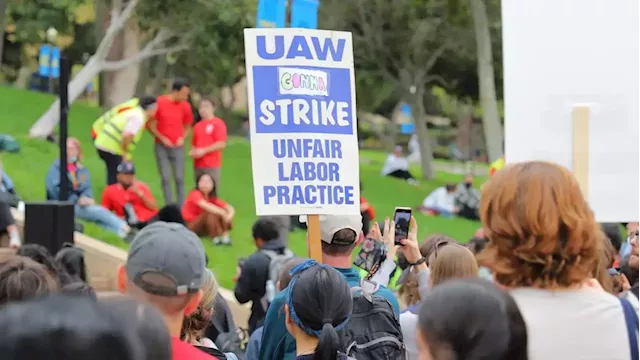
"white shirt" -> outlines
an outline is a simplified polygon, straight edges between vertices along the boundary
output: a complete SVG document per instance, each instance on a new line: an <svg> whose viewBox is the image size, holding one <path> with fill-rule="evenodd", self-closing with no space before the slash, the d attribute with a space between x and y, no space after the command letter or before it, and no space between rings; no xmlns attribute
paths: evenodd
<svg viewBox="0 0 640 360"><path fill-rule="evenodd" d="M130 134L135 135L141 130L145 123L145 114L141 111L134 111L127 119L127 121L123 129L123 135Z"/></svg>
<svg viewBox="0 0 640 360"><path fill-rule="evenodd" d="M580 360L630 360L629 340L622 306L616 297L603 291L589 290L548 290L528 288L517 288L510 291L517 304L526 324L527 330L529 360L565 359Z"/></svg>
<svg viewBox="0 0 640 360"><path fill-rule="evenodd" d="M397 170L409 170L409 164L408 160L404 157L398 157L393 154L387 156L385 163L381 172L382 175L385 176Z"/></svg>
<svg viewBox="0 0 640 360"><path fill-rule="evenodd" d="M423 208L434 209L440 209L448 211L453 213L455 201L455 193L448 193L445 187L439 187L430 193L424 200L422 204Z"/></svg>

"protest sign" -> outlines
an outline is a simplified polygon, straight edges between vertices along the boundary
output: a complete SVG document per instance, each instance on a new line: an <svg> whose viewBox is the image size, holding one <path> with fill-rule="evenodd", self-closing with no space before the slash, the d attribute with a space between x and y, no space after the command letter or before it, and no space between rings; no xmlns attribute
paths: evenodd
<svg viewBox="0 0 640 360"><path fill-rule="evenodd" d="M502 0L505 113L505 156L508 163L532 160L552 161L573 170L598 221L603 222L638 221L639 173L638 135L640 118L638 105L639 91L639 38L638 27L640 4L637 0L620 0L613 2L597 0L538 0L534 1Z"/></svg>
<svg viewBox="0 0 640 360"><path fill-rule="evenodd" d="M248 29L244 31L254 190L257 215L351 214L359 213L359 167L352 41L351 33L302 29Z"/></svg>

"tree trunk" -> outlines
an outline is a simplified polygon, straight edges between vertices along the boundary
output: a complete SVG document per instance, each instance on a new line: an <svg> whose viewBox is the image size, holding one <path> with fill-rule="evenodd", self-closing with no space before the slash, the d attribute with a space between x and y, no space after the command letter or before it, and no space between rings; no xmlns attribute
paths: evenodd
<svg viewBox="0 0 640 360"><path fill-rule="evenodd" d="M433 169L433 151L431 141L428 134L426 110L424 104L424 86L418 86L415 93L410 95L416 131L418 139L420 151L420 161L422 169L422 175L423 179L432 179L435 177L435 173Z"/></svg>
<svg viewBox="0 0 640 360"><path fill-rule="evenodd" d="M114 73L112 79L107 103L109 108L126 101L134 96L140 71L140 63L135 63L127 67ZM135 19L130 19L122 32L122 48L121 59L131 58L140 52L140 37L138 25Z"/></svg>
<svg viewBox="0 0 640 360"><path fill-rule="evenodd" d="M100 62L93 58L91 58L87 63L77 74L69 84L68 90L69 104L70 104L80 96L84 89L101 70ZM58 97L47 111L33 124L29 132L29 136L33 138L44 138L51 134L58 123L60 119L60 101ZM87 121L92 121L95 119L84 119Z"/></svg>
<svg viewBox="0 0 640 360"><path fill-rule="evenodd" d="M0 0L0 65L2 64L3 52L4 45L5 31L6 12L7 4L8 0Z"/></svg>
<svg viewBox="0 0 640 360"><path fill-rule="evenodd" d="M156 58L153 75L153 79L150 85L151 94L158 95L165 91L165 81L168 69L168 64L166 55L163 55Z"/></svg>
<svg viewBox="0 0 640 360"><path fill-rule="evenodd" d="M503 131L498 110L493 63L492 46L488 17L484 0L470 0L471 9L475 30L477 57L477 69L479 81L479 88L480 100L483 111L483 125L488 158L491 163L503 155Z"/></svg>

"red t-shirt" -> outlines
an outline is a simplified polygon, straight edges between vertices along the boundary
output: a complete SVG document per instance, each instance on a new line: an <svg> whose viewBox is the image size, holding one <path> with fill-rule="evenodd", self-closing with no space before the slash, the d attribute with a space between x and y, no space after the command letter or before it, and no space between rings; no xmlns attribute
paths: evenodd
<svg viewBox="0 0 640 360"><path fill-rule="evenodd" d="M226 125L222 119L215 117L209 119L200 121L193 127L192 148L202 148L207 147L217 142L222 142L227 140L227 130ZM207 154L200 158L194 159L194 166L197 168L217 168L221 166L222 158L222 150L218 150Z"/></svg>
<svg viewBox="0 0 640 360"><path fill-rule="evenodd" d="M183 219L187 222L190 222L196 219L202 214L204 210L198 206L198 202L203 199L204 199L204 195L198 190L192 190L187 196L185 200L181 211ZM226 208L227 204L222 200L218 198L210 198L206 200L212 204L221 208Z"/></svg>
<svg viewBox="0 0 640 360"><path fill-rule="evenodd" d="M157 128L158 132L169 139L174 144L177 140L177 139L184 136L184 125L190 125L193 121L193 114L190 104L186 101L174 101L167 95L158 96L157 103L157 108L154 117L157 122ZM157 138L155 142L159 143L160 142Z"/></svg>
<svg viewBox="0 0 640 360"><path fill-rule="evenodd" d="M147 221L154 216L157 212L146 207L142 199L131 189L125 189L119 184L114 184L106 187L103 192L102 197L102 206L107 209L113 212L119 217L124 218L124 207L126 203L131 203L136 215L140 221ZM140 181L136 181L136 185L147 199L154 199L147 185Z"/></svg>
<svg viewBox="0 0 640 360"><path fill-rule="evenodd" d="M171 341L172 343L172 360L215 360L216 358L193 346L180 340L178 337L172 337Z"/></svg>

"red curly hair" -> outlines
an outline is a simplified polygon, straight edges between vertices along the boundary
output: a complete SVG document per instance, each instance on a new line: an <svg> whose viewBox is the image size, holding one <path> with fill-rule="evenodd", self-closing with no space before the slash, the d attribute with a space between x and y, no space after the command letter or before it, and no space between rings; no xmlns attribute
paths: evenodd
<svg viewBox="0 0 640 360"><path fill-rule="evenodd" d="M592 277L600 256L604 236L573 175L565 168L549 162L533 161L507 166L490 179L482 189L480 216L488 242L486 248L478 256L479 263L491 269L498 284L508 287L564 288L579 284Z"/></svg>

